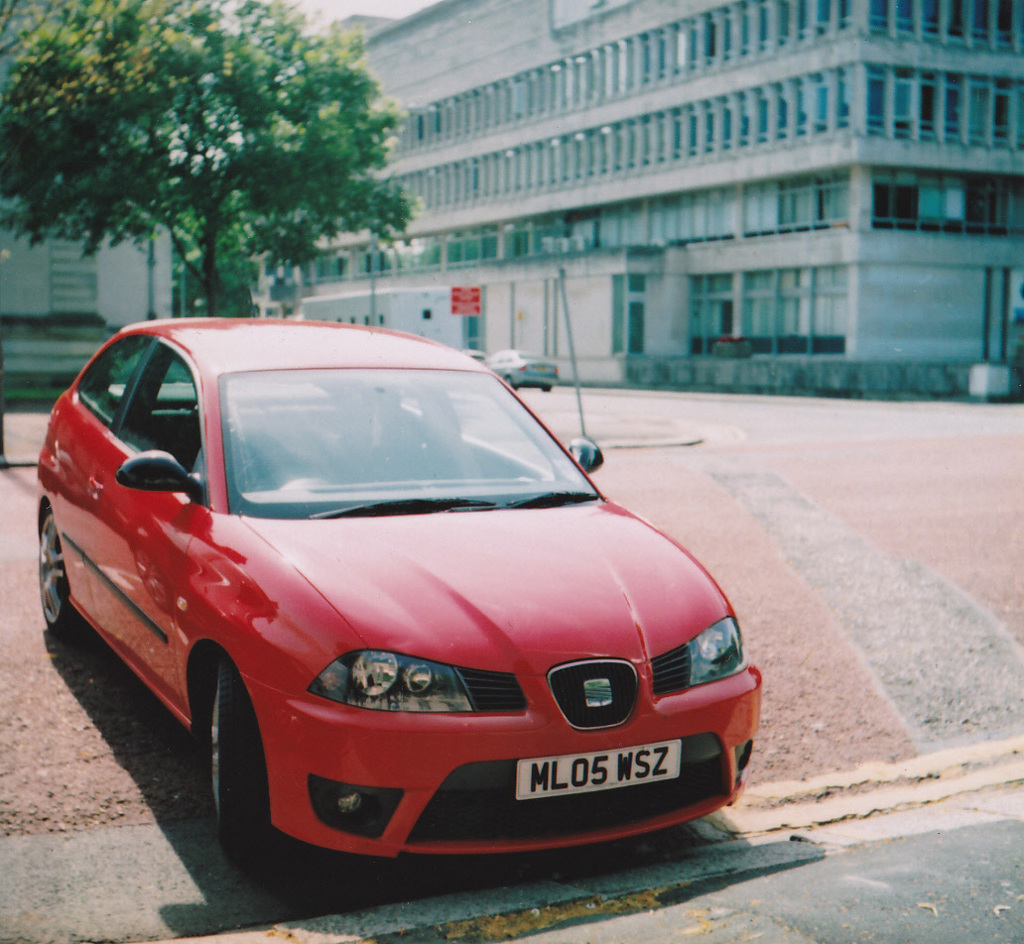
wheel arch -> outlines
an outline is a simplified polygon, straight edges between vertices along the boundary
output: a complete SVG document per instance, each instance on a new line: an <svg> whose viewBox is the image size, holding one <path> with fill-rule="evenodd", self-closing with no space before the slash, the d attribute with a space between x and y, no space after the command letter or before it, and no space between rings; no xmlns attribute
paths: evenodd
<svg viewBox="0 0 1024 944"><path fill-rule="evenodd" d="M203 744L208 744L210 735L210 721L217 682L218 666L222 660L234 661L223 647L209 639L204 639L197 642L190 651L186 670L186 681L191 733Z"/></svg>
<svg viewBox="0 0 1024 944"><path fill-rule="evenodd" d="M37 518L37 535L41 534L43 523L47 514L53 512L52 504L47 496L43 495L39 502Z"/></svg>

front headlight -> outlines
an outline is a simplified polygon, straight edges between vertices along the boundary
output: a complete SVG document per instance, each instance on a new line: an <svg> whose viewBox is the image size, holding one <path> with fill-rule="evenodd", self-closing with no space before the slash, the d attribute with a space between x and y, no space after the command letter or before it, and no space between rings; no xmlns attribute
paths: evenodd
<svg viewBox="0 0 1024 944"><path fill-rule="evenodd" d="M311 693L345 704L374 710L420 712L466 712L474 710L462 682L454 668L446 665L381 650L364 650L346 654L329 665L308 688Z"/></svg>
<svg viewBox="0 0 1024 944"><path fill-rule="evenodd" d="M734 674L742 669L744 665L741 636L735 619L727 617L712 625L689 643L691 661L690 684L697 685L723 678Z"/></svg>

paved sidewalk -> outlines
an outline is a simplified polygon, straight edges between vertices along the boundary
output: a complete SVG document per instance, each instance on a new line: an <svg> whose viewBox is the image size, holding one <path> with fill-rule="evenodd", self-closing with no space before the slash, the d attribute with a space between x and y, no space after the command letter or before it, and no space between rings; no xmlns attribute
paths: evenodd
<svg viewBox="0 0 1024 944"><path fill-rule="evenodd" d="M4 417L4 433L3 454L10 466L26 466L35 465L44 439L48 416L48 412L40 411L7 413Z"/></svg>

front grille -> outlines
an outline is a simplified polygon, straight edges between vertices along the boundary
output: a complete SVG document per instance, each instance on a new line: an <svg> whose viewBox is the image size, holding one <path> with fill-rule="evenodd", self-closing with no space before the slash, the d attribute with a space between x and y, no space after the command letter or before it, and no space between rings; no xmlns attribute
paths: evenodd
<svg viewBox="0 0 1024 944"><path fill-rule="evenodd" d="M573 727L584 729L608 727L623 723L630 715L634 706L637 690L637 678L635 669L630 663L616 660L598 660L575 663L553 669L549 674L549 684L558 706Z"/></svg>
<svg viewBox="0 0 1024 944"><path fill-rule="evenodd" d="M655 696L663 695L684 690L689 687L691 672L691 657L689 644L685 644L652 659L653 681L653 691Z"/></svg>
<svg viewBox="0 0 1024 944"><path fill-rule="evenodd" d="M428 804L409 837L410 842L529 839L571 835L627 825L668 814L726 794L723 756L716 737L706 734L684 739L682 771L678 779L617 788L608 791L516 801L515 796L516 761L469 764L453 772Z"/></svg>
<svg viewBox="0 0 1024 944"><path fill-rule="evenodd" d="M527 705L525 697L514 674L462 668L458 667L457 671L465 686L474 709L481 712L516 711L524 710Z"/></svg>

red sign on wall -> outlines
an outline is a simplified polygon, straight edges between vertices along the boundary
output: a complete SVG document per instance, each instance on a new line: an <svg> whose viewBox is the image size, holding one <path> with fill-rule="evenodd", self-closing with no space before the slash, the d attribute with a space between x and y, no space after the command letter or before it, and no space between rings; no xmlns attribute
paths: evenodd
<svg viewBox="0 0 1024 944"><path fill-rule="evenodd" d="M477 285L467 287L451 287L451 310L453 315L472 316L478 316L482 315L481 298L481 288Z"/></svg>

